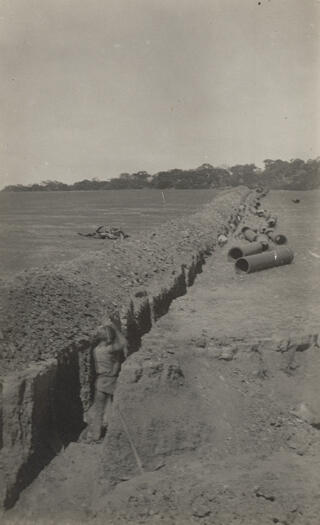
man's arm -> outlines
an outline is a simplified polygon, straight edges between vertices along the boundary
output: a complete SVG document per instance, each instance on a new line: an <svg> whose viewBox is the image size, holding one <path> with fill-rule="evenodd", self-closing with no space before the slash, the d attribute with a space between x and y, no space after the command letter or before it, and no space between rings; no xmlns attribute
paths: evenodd
<svg viewBox="0 0 320 525"><path fill-rule="evenodd" d="M127 359L128 355L128 353L127 340L126 343L123 348L123 351L125 359Z"/></svg>
<svg viewBox="0 0 320 525"><path fill-rule="evenodd" d="M113 344L114 350L117 351L121 351L122 349L125 358L129 357L128 356L128 345L126 337L125 337L115 324L111 320L108 324L113 328L116 334L116 338Z"/></svg>

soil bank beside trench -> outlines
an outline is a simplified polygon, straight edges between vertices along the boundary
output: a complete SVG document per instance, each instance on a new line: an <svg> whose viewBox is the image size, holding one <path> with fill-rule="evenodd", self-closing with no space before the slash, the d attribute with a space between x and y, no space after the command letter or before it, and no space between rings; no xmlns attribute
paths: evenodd
<svg viewBox="0 0 320 525"><path fill-rule="evenodd" d="M123 241L105 241L105 249L88 254L66 263L27 270L10 279L0 282L0 353L1 375L22 368L29 363L59 356L71 348L87 344L99 323L109 316L121 317L121 309L125 309L132 299L144 293L151 295L155 291L165 289L179 273L182 265L188 270L195 258L209 254L214 247L217 236L224 228L232 214L236 215L239 205L250 191L245 186L234 189L220 191L212 202L205 206L197 213L186 216L180 219L170 221L143 236L134 235ZM185 276L190 280L193 276Z"/></svg>

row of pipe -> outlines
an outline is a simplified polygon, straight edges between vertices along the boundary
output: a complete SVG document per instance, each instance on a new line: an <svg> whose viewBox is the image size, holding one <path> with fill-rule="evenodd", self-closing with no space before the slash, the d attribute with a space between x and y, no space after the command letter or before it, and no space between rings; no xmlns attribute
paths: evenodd
<svg viewBox="0 0 320 525"><path fill-rule="evenodd" d="M247 244L242 244L231 247L228 253L228 260L236 260L241 257L246 256L257 254L265 251L269 249L269 245L268 238L278 245L284 245L287 243L287 239L285 235L273 232L268 234L265 236L256 236L256 242L251 242Z"/></svg>
<svg viewBox="0 0 320 525"><path fill-rule="evenodd" d="M282 245L287 243L287 237L283 234L276 233L273 229L267 228L263 226L264 227L260 227L259 232L268 236L270 240L272 240L275 244ZM256 241L258 238L258 232L247 226L244 226L241 231L243 236L246 240L247 240L252 243Z"/></svg>
<svg viewBox="0 0 320 525"><path fill-rule="evenodd" d="M289 264L293 261L294 257L293 251L289 248L285 246L280 246L276 248L278 249L264 251L264 252L238 258L235 263L235 268L238 273L251 273L267 269L284 265Z"/></svg>
<svg viewBox="0 0 320 525"><path fill-rule="evenodd" d="M252 212L256 215L263 215L266 219L266 226L261 226L259 230L245 225L241 230L242 237L250 243L233 246L228 253L228 259L235 262L235 268L237 273L251 273L274 267L290 264L294 258L294 254L292 250L284 245L287 243L287 237L284 235L273 230L277 223L277 216L273 216L258 207L259 202L257 202L254 209L259 211ZM270 240L278 246L274 249L270 249Z"/></svg>
<svg viewBox="0 0 320 525"><path fill-rule="evenodd" d="M238 260L239 258L251 255L258 254L268 249L269 245L267 243L263 242L256 242L248 244L235 246L230 249L228 253L228 259L231 260Z"/></svg>

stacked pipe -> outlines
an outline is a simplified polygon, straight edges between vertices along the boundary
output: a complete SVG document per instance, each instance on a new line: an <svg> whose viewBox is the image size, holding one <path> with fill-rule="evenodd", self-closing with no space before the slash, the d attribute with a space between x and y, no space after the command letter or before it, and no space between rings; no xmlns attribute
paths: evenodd
<svg viewBox="0 0 320 525"><path fill-rule="evenodd" d="M275 244L279 245L283 245L287 243L287 238L285 235L277 233L272 230L267 231L268 238L271 239Z"/></svg>
<svg viewBox="0 0 320 525"><path fill-rule="evenodd" d="M245 239L249 241L250 242L254 242L257 238L257 232L252 229L246 226L242 228L242 233Z"/></svg>
<svg viewBox="0 0 320 525"><path fill-rule="evenodd" d="M280 233L275 232L274 228L277 224L277 217L266 210L260 208L260 203L258 200L250 212L257 217L264 217L264 224L257 228L252 227L246 225L241 230L241 235L245 240L249 241L248 244L242 244L234 246L228 251L228 259L235 262L235 268L238 273L251 273L269 268L290 264L294 258L294 254L292 250L284 245L287 243L287 237ZM270 241L277 245L274 249L270 249Z"/></svg>
<svg viewBox="0 0 320 525"><path fill-rule="evenodd" d="M274 250L269 250L262 253L257 254L238 258L235 263L235 268L238 273L244 272L245 273L251 273L274 267L290 264L294 260L294 255L293 251L289 247L281 246Z"/></svg>
<svg viewBox="0 0 320 525"><path fill-rule="evenodd" d="M268 249L268 243L262 242L256 242L252 243L235 246L233 246L228 252L228 259L231 260L236 260L242 257L243 257L260 253Z"/></svg>

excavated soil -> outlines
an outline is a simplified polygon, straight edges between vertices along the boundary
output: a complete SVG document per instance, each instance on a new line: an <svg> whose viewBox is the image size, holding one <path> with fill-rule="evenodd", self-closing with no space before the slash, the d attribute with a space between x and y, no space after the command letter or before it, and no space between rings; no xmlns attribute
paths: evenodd
<svg viewBox="0 0 320 525"><path fill-rule="evenodd" d="M104 250L87 253L66 263L27 270L8 280L0 282L0 375L22 368L30 362L36 362L61 355L71 348L86 345L100 321L108 315L112 316L133 297L146 291L151 295L153 289L162 287L180 271L182 263L187 266L194 254L212 250L217 236L227 221L227 217L236 212L240 201L248 194L248 188L242 187L219 192L213 202L203 207L198 213L165 223L153 231L141 236L136 234L123 241L106 241Z"/></svg>
<svg viewBox="0 0 320 525"><path fill-rule="evenodd" d="M82 442L72 443L45 468L31 486L22 493L16 507L2 516L5 524L79 524L84 523L117 525L144 523L150 524L265 525L275 523L286 525L318 525L320 512L320 446L319 369L320 365L319 332L319 268L320 238L315 218L316 194L311 192L270 192L262 205L278 215L278 230L286 234L296 257L293 264L253 274L235 274L233 263L227 262L227 252L233 240L208 259L203 272L186 295L174 301L168 314L160 319L143 338L141 349L130 356L123 366L116 393L112 418L104 442L96 444ZM299 207L291 201L297 194L301 200Z"/></svg>

